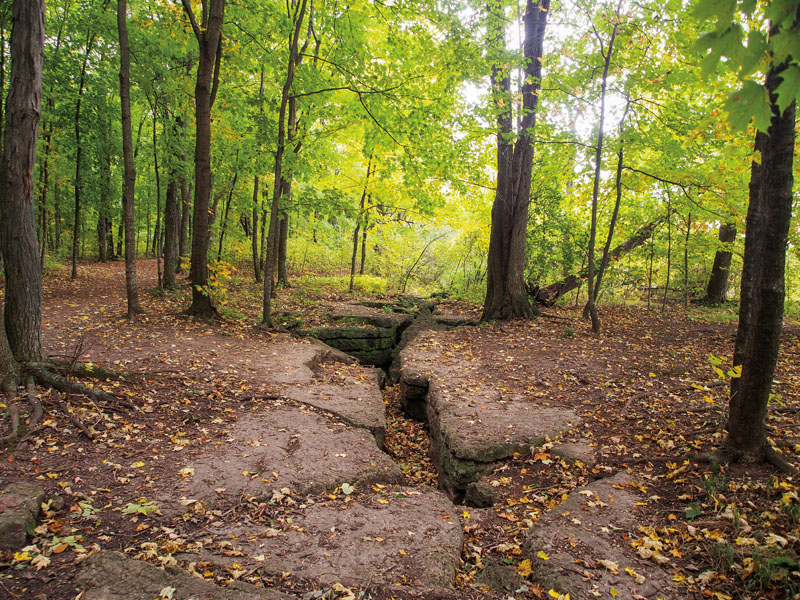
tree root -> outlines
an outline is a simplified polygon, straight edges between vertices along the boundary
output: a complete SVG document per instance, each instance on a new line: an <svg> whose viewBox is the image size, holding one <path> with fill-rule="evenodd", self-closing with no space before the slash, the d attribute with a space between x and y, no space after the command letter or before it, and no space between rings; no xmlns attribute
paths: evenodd
<svg viewBox="0 0 800 600"><path fill-rule="evenodd" d="M9 433L2 437L0 437L0 446L6 446L14 444L18 439L19 426L20 422L19 409L16 404L10 404L8 408L9 417L11 422L10 426Z"/></svg>
<svg viewBox="0 0 800 600"><path fill-rule="evenodd" d="M45 368L38 368L33 364L29 363L23 365L23 370L27 372L31 375L40 383L60 391L66 394L78 393L86 396L96 401L100 401L111 405L118 404L133 410L138 409L135 405L129 401L94 387L89 387L79 382L72 380L68 380L64 377Z"/></svg>
<svg viewBox="0 0 800 600"><path fill-rule="evenodd" d="M743 451L732 448L724 444L715 450L700 455L696 455L691 458L697 462L704 463L708 463L712 465L728 464L759 463L768 464L772 466L782 473L789 475L800 475L800 471L779 454L775 448L770 444L766 442L761 446L756 454L752 455Z"/></svg>
<svg viewBox="0 0 800 600"><path fill-rule="evenodd" d="M35 383L33 378L29 377L26 383L27 393L30 415L28 429L32 430L38 427L43 415L43 407L37 395Z"/></svg>
<svg viewBox="0 0 800 600"><path fill-rule="evenodd" d="M29 362L23 366L31 369L48 370L52 370L64 375L73 375L83 378L95 378L103 380L109 379L113 380L122 381L128 379L128 375L117 371L98 366L75 362L56 360L49 360L41 362Z"/></svg>
<svg viewBox="0 0 800 600"><path fill-rule="evenodd" d="M67 416L73 424L76 427L89 439L93 441L94 437L93 433L88 428L80 419L71 412L55 390L51 389L50 395L53 402L56 403L61 412Z"/></svg>

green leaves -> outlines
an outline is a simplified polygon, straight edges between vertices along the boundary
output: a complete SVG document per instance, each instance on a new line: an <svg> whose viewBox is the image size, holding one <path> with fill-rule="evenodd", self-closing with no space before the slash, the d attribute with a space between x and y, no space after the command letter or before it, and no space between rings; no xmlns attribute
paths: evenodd
<svg viewBox="0 0 800 600"><path fill-rule="evenodd" d="M753 0L747 0L737 5L736 0L701 0L694 14L702 21L713 20L714 30L699 37L695 45L696 50L706 53L702 60L703 77L709 77L720 63L741 81L742 87L730 95L725 105L730 114L729 120L734 127L743 131L752 120L758 129L765 131L769 128L772 112L769 99L763 84L763 74L771 69L786 69L779 75L783 81L777 90L775 104L781 112L800 97L800 37L797 24L798 0L773 0L766 5L763 16L757 10L757 3ZM749 32L745 38L744 31ZM769 37L766 31L769 26Z"/></svg>

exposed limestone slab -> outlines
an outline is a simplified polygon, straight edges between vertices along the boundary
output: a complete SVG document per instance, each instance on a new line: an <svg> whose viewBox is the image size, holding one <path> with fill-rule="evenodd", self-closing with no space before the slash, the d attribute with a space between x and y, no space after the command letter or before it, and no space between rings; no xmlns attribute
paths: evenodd
<svg viewBox="0 0 800 600"><path fill-rule="evenodd" d="M7 486L0 495L0 548L15 550L26 545L27 533L28 529L34 527L41 508L41 504L45 497L44 490L40 484L26 482L18 482Z"/></svg>
<svg viewBox="0 0 800 600"><path fill-rule="evenodd" d="M362 324L382 328L402 328L410 324L413 320L413 316L405 312L396 312L392 310L390 305L385 307L389 310L382 310L379 308L367 306L360 304L349 304L336 311L331 314L331 319L351 324Z"/></svg>
<svg viewBox="0 0 800 600"><path fill-rule="evenodd" d="M277 574L291 570L293 575L314 580L325 586L338 582L348 586L390 586L399 591L413 590L428 598L452 591L463 542L463 536L456 508L444 495L436 491L400 487L386 490L385 494L357 498L349 502L311 505L293 514L292 528L270 537L258 538L257 532L245 529L229 532L239 540L246 555L268 557L265 563L254 562L252 566L262 565L266 572ZM218 557L223 564L227 557ZM402 582L403 587L393 587Z"/></svg>
<svg viewBox="0 0 800 600"><path fill-rule="evenodd" d="M193 475L183 478L178 486L179 492L194 498L213 498L218 487L232 494L244 492L259 497L270 496L273 490L287 487L301 494L331 489L345 482L353 484L360 482L396 483L402 480L401 471L388 456L379 449L369 431L330 421L318 413L308 409L285 406L262 413L246 415L237 422L219 450L198 456L188 461L186 466L194 469Z"/></svg>
<svg viewBox="0 0 800 600"><path fill-rule="evenodd" d="M397 329L393 327L386 328L367 325L368 326L318 327L300 330L301 335L313 337L337 349L353 356L363 363L381 365L391 360L392 351L397 341Z"/></svg>
<svg viewBox="0 0 800 600"><path fill-rule="evenodd" d="M83 593L82 600L151 600L162 597L165 588L170 588L172 600L287 600L292 597L275 590L261 588L238 581L232 587L222 587L194 576L178 568L162 569L144 562L127 557L118 552L102 551L89 557L82 565L75 582Z"/></svg>
<svg viewBox="0 0 800 600"><path fill-rule="evenodd" d="M371 431L379 448L383 447L386 429L385 407L378 379L374 372L365 371L360 378L353 373L343 384L317 383L302 387L298 386L284 390L286 396L295 400L332 413L353 425Z"/></svg>
<svg viewBox="0 0 800 600"><path fill-rule="evenodd" d="M536 581L563 594L568 593L575 598L604 597L610 597L611 587L616 588L619 598L671 599L684 597L671 582L671 573L653 562L641 559L625 535L630 534L639 538L635 504L642 496L626 485L632 477L624 472L614 476L597 481L570 494L567 500L553 510L543 515L528 532L524 545L524 551L531 560ZM618 566L616 575L597 560L611 561ZM635 577L625 572L626 567L645 578L638 584ZM547 561L536 555L542 551L549 556ZM578 559L590 561L589 567Z"/></svg>
<svg viewBox="0 0 800 600"><path fill-rule="evenodd" d="M452 353L445 356L447 338L436 332L430 331L422 334L400 353L400 378L404 409L413 416L420 413L424 401L425 415L430 427L433 458L439 472L439 484L451 494L460 494L495 462L530 449L574 426L579 420L577 413L570 408L543 406L538 402L518 395L507 396L496 380L483 383L473 381L475 367ZM427 383L427 396L422 400L422 391ZM482 366L491 374L492 364Z"/></svg>

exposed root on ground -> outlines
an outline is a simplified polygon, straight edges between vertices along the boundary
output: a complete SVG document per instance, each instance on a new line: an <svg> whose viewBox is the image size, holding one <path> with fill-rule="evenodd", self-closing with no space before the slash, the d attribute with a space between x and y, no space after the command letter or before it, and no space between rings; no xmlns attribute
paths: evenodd
<svg viewBox="0 0 800 600"><path fill-rule="evenodd" d="M704 463L708 463L712 465L746 463L759 463L768 464L774 467L782 473L789 475L800 475L800 471L780 455L774 447L767 442L764 442L756 453L752 454L729 446L724 444L715 450L693 457L697 462Z"/></svg>

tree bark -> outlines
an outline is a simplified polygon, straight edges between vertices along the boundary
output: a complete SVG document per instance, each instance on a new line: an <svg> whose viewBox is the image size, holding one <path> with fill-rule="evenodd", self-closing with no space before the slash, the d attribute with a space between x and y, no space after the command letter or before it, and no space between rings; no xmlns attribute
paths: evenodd
<svg viewBox="0 0 800 600"><path fill-rule="evenodd" d="M177 267L178 272L182 270L181 263L183 258L187 256L187 250L189 238L188 234L191 211L192 186L184 174L181 181L181 213L178 255L179 253L179 263Z"/></svg>
<svg viewBox="0 0 800 600"><path fill-rule="evenodd" d="M118 0L117 11L117 20L120 49L120 89L124 172L122 196L124 221L126 297L127 301L127 318L131 321L135 320L137 313L143 312L139 303L136 270L136 250L134 198L136 175L133 153L130 96L130 53L127 29L127 0Z"/></svg>
<svg viewBox="0 0 800 600"><path fill-rule="evenodd" d="M96 33L90 31L87 35L86 48L79 80L79 87L74 118L74 128L76 148L74 187L74 197L75 201L72 252L72 266L71 279L77 279L77 264L81 219L82 171L82 154L83 150L81 138L82 134L80 126L81 108L89 57Z"/></svg>
<svg viewBox="0 0 800 600"><path fill-rule="evenodd" d="M766 136L762 140L756 139L756 149L763 140L761 165L760 169L752 168L751 175L758 171L758 185L751 180L750 191L758 193L758 198L751 197L750 202L756 202L752 221L749 208L744 260L752 269L751 274L749 322L744 333L745 340L740 381L736 393L731 395L728 426L728 435L720 450L729 460L775 460L774 452L766 437L765 424L773 378L777 361L781 334L785 291L785 261L792 204L793 160L795 137L795 105L794 101L781 115L776 105L775 91L781 80L786 64L769 69L766 80L766 87L771 99L773 116Z"/></svg>
<svg viewBox="0 0 800 600"><path fill-rule="evenodd" d="M601 46L601 54L604 59L604 63L601 86L599 124L597 142L595 149L595 168L592 194L590 235L588 246L588 256L587 301L586 308L591 319L593 333L599 333L600 323L596 308L597 291L595 289L595 264L594 257L597 229L597 216L600 174L602 165L602 153L604 137L605 105L609 71L615 38L618 31L618 26L616 18L607 49L603 50L602 45L602 40L598 40ZM621 165L618 165L618 173L621 173ZM610 231L613 232L613 223Z"/></svg>
<svg viewBox="0 0 800 600"><path fill-rule="evenodd" d="M192 290L192 302L186 314L210 318L218 315L207 290L208 278L208 248L210 239L209 222L209 206L211 191L211 111L219 79L218 61L221 56L221 31L226 0L207 0L203 2L202 22L197 24L190 0L182 0L184 11L190 21L198 43L199 55L195 89L196 134L195 153L195 190L192 223L190 278Z"/></svg>
<svg viewBox="0 0 800 600"><path fill-rule="evenodd" d="M234 176L228 196L227 202L225 204L223 212L223 217L220 228L219 242L217 258L217 261L221 261L224 239L226 232L227 225L230 207L232 202L232 198L238 177L238 171Z"/></svg>
<svg viewBox="0 0 800 600"><path fill-rule="evenodd" d="M258 220L258 209L259 176L255 174L253 187L252 226L252 235L251 244L255 283L261 283L261 275L258 238L259 227Z"/></svg>
<svg viewBox="0 0 800 600"><path fill-rule="evenodd" d="M98 217L97 229L98 241L98 262L107 262L107 219L102 215Z"/></svg>
<svg viewBox="0 0 800 600"><path fill-rule="evenodd" d="M156 220L153 237L151 254L160 260L161 226L161 183L158 156L157 117L157 103L155 100L152 107L153 123L153 149L154 171L156 187Z"/></svg>
<svg viewBox="0 0 800 600"><path fill-rule="evenodd" d="M14 0L11 45L12 62L5 118L6 122L2 160L0 164L0 240L5 270L5 332L13 355L17 361L41 360L41 271L36 233L33 174L41 106L41 95L45 8L43 0Z"/></svg>
<svg viewBox="0 0 800 600"><path fill-rule="evenodd" d="M349 293L353 293L354 289L354 276L355 278L359 241L359 235L365 208L366 199L368 194L368 187L372 164L372 156L370 156L368 161L367 170L364 186L360 200L359 209L356 222L356 226L353 233L352 240L352 249L350 270Z"/></svg>
<svg viewBox="0 0 800 600"><path fill-rule="evenodd" d="M283 216L280 220L278 231L277 266L277 285L281 288L289 287L288 268L287 262L289 226L289 214L285 212ZM289 194L286 198L290 199L291 188ZM291 182L288 183L291 186Z"/></svg>
<svg viewBox="0 0 800 600"><path fill-rule="evenodd" d="M724 304L727 300L727 293L730 267L732 259L732 254L731 247L736 238L737 232L735 224L731 223L724 223L720 225L718 237L720 245L716 252L704 300L708 304L715 305Z"/></svg>
<svg viewBox="0 0 800 600"><path fill-rule="evenodd" d="M274 172L273 194L270 215L269 230L267 236L267 247L263 277L264 283L262 314L262 324L267 327L272 327L271 302L275 259L279 233L278 228L278 216L283 187L283 159L286 149L286 119L290 93L293 83L298 52L298 44L307 6L307 0L301 0L295 5L294 14L291 15L293 26L289 43L289 55L286 76L282 89L278 121L278 133Z"/></svg>
<svg viewBox="0 0 800 600"><path fill-rule="evenodd" d="M181 175L178 168L181 163L180 157L174 152L169 171L169 182L165 202L164 228L165 232L164 241L164 265L163 284L165 288L174 288L176 284L175 276L178 269L179 257L180 215L179 199ZM180 125L177 120L172 124L173 142L177 140Z"/></svg>
<svg viewBox="0 0 800 600"><path fill-rule="evenodd" d="M487 265L487 289L482 316L483 320L528 317L534 314L523 279L527 223L529 207L533 152L532 132L535 126L539 92L541 85L543 42L551 0L527 0L525 18L524 58L526 62L522 95L523 101L519 135L515 143L510 142L513 121L509 75L504 65L493 64L491 80L494 102L498 111L497 122L497 187L492 209L492 218ZM490 0L489 13L494 22L490 32L494 46L503 52L505 30L499 1Z"/></svg>

